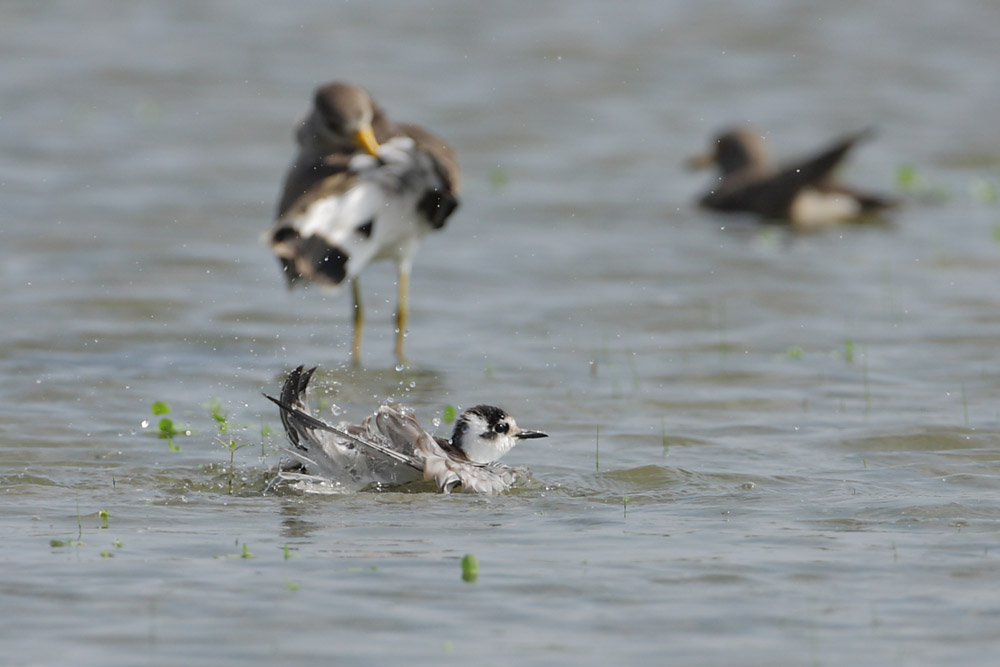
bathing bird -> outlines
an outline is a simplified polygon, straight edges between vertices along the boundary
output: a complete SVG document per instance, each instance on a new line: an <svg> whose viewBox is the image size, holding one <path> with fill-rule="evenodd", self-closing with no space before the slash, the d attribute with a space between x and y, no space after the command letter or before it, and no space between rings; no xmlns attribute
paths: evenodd
<svg viewBox="0 0 1000 667"><path fill-rule="evenodd" d="M543 432L524 429L503 409L489 405L477 405L460 412L450 440L427 433L410 411L385 404L359 424L344 423L332 425L311 415L307 403L307 388L315 370L299 366L290 373L283 384L280 399L264 395L280 407L281 418L290 446L284 450L289 455L279 466L279 477L312 486L351 489L404 484L422 479L434 482L440 493L456 491L494 495L508 489L526 474L525 469L505 466L497 460L523 440L547 437Z"/></svg>

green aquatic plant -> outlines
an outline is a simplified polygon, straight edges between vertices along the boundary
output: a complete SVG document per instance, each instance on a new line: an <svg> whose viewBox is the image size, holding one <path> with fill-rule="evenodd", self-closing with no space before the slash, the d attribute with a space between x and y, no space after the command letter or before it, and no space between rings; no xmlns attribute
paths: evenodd
<svg viewBox="0 0 1000 667"><path fill-rule="evenodd" d="M595 468L596 472L600 472L599 465L599 445L600 429L599 425L596 426L595 441Z"/></svg>
<svg viewBox="0 0 1000 667"><path fill-rule="evenodd" d="M455 406L449 404L444 407L442 415L442 421L449 424L455 421L456 417L456 410Z"/></svg>
<svg viewBox="0 0 1000 667"><path fill-rule="evenodd" d="M168 417L162 416L158 423L158 437L167 441L168 446L171 451L180 451L180 446L174 444L174 438L184 433L176 429L172 420ZM162 401L155 401L151 407L153 416L160 416L170 414L170 409L168 404Z"/></svg>
<svg viewBox="0 0 1000 667"><path fill-rule="evenodd" d="M845 341L845 349L844 356L846 364L853 364L854 356L854 343L852 339L848 337Z"/></svg>
<svg viewBox="0 0 1000 667"><path fill-rule="evenodd" d="M981 177L976 177L969 187L969 191L973 198L981 204L992 205L997 203L1000 198L1000 194L995 184Z"/></svg>
<svg viewBox="0 0 1000 667"><path fill-rule="evenodd" d="M906 194L913 195L932 202L942 203L950 199L952 195L948 188L940 185L928 184L923 178L914 165L910 164L901 164L896 171L896 185L898 190Z"/></svg>
<svg viewBox="0 0 1000 667"><path fill-rule="evenodd" d="M461 565L461 576L462 580L468 583L474 583L478 578L479 568L477 559L473 554L469 553L462 558Z"/></svg>
<svg viewBox="0 0 1000 667"><path fill-rule="evenodd" d="M235 452L249 446L249 442L238 443L236 439L230 436L232 426L228 420L228 416L223 410L221 403L218 399L213 398L208 405L212 417L216 423L218 433L216 440L223 448L229 452L229 457L227 489L228 494L232 496L235 470Z"/></svg>
<svg viewBox="0 0 1000 667"><path fill-rule="evenodd" d="M668 438L667 431L665 423L665 417L661 417L661 431L662 453L664 458L666 458L668 454Z"/></svg>
<svg viewBox="0 0 1000 667"><path fill-rule="evenodd" d="M499 190L507 186L510 182L510 174L503 166L498 164L489 172L489 180L490 184L494 189Z"/></svg>
<svg viewBox="0 0 1000 667"><path fill-rule="evenodd" d="M86 546L86 543L82 541L82 530L83 532L82 516L80 511L79 502L77 502L77 513L78 535L76 539L68 539L64 540L58 539L50 539L50 547L57 548L72 546L80 547L82 546Z"/></svg>
<svg viewBox="0 0 1000 667"><path fill-rule="evenodd" d="M107 529L108 527L109 512L106 509L99 510L99 516L102 522L101 529Z"/></svg>
<svg viewBox="0 0 1000 667"><path fill-rule="evenodd" d="M270 439L271 435L273 434L273 430L271 426L264 423L262 416L261 418L260 434L261 438L260 444L261 446L261 458L266 457L265 446L265 441Z"/></svg>
<svg viewBox="0 0 1000 667"><path fill-rule="evenodd" d="M285 585L289 591L295 592L300 590L300 585L292 580L285 578Z"/></svg>
<svg viewBox="0 0 1000 667"><path fill-rule="evenodd" d="M967 395L964 382L961 386L961 396L963 408L964 418L964 426L969 429L970 426Z"/></svg>
<svg viewBox="0 0 1000 667"><path fill-rule="evenodd" d="M903 191L912 191L918 185L919 179L915 167L909 164L902 164L897 167L896 174L896 184L899 189Z"/></svg>
<svg viewBox="0 0 1000 667"><path fill-rule="evenodd" d="M622 500L623 508L623 519L628 517L627 516L627 512L628 504L629 499L628 496L623 496Z"/></svg>

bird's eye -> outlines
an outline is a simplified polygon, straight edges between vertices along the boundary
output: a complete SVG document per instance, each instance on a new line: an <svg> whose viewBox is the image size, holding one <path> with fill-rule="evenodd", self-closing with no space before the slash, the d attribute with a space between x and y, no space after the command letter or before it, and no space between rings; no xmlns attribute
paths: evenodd
<svg viewBox="0 0 1000 667"><path fill-rule="evenodd" d="M502 434L509 432L509 424L505 422L499 422L494 427L494 432Z"/></svg>

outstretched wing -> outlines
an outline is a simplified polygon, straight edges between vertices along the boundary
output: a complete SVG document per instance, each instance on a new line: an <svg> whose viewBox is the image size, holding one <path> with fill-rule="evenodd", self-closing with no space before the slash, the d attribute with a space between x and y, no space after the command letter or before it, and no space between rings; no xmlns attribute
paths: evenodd
<svg viewBox="0 0 1000 667"><path fill-rule="evenodd" d="M749 188L747 194L758 202L758 209L765 215L776 218L784 217L798 194L806 188L829 189L832 185L832 173L854 146L874 135L874 129L868 128L835 141L815 155L784 167L772 177Z"/></svg>
<svg viewBox="0 0 1000 667"><path fill-rule="evenodd" d="M312 416L283 400L264 394L264 396L280 407L282 411L282 420L287 429L295 430L298 438L306 431L320 431L327 432L366 448L371 449L419 471L423 470L422 464L411 456L396 451L378 442L357 436Z"/></svg>

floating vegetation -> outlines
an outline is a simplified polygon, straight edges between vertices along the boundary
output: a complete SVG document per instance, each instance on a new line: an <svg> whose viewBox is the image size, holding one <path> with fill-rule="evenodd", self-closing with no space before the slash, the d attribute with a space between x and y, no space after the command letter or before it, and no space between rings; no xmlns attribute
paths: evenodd
<svg viewBox="0 0 1000 667"><path fill-rule="evenodd" d="M501 165L497 165L489 172L489 180L490 184L494 189L499 190L505 188L510 182L511 178L509 172Z"/></svg>
<svg viewBox="0 0 1000 667"><path fill-rule="evenodd" d="M854 358L854 343L852 339L848 337L845 341L844 359L847 364L853 364Z"/></svg>
<svg viewBox="0 0 1000 667"><path fill-rule="evenodd" d="M444 407L442 415L442 421L449 424L455 421L456 417L456 409L454 405L449 404Z"/></svg>
<svg viewBox="0 0 1000 667"><path fill-rule="evenodd" d="M786 356L791 359L801 359L803 355L803 351L801 347L795 346L790 346L786 351Z"/></svg>
<svg viewBox="0 0 1000 667"><path fill-rule="evenodd" d="M903 164L896 169L896 185L901 192L919 197L922 199L936 203L944 203L952 198L952 194L949 189L943 186L926 183L915 167L910 164Z"/></svg>
<svg viewBox="0 0 1000 667"><path fill-rule="evenodd" d="M896 184L899 189L905 191L913 191L917 186L919 181L915 167L909 164L904 164L897 167L896 174Z"/></svg>
<svg viewBox="0 0 1000 667"><path fill-rule="evenodd" d="M105 508L99 511L99 516L102 522L101 529L108 529L108 525L109 513Z"/></svg>
<svg viewBox="0 0 1000 667"><path fill-rule="evenodd" d="M248 543L243 543L241 552L237 554L228 554L224 556L212 556L216 559L229 558L233 558L248 559L255 558L255 555L249 551Z"/></svg>
<svg viewBox="0 0 1000 667"><path fill-rule="evenodd" d="M72 546L86 546L86 543L78 539L77 540L69 539L65 540L55 539L50 539L50 546L54 548L58 548Z"/></svg>
<svg viewBox="0 0 1000 667"><path fill-rule="evenodd" d="M466 555L462 558L461 565L461 576L462 580L468 583L474 583L478 578L479 569L478 562L475 556L471 553Z"/></svg>
<svg viewBox="0 0 1000 667"><path fill-rule="evenodd" d="M158 438L167 440L168 447L172 451L180 451L180 446L174 444L174 438L185 433L185 432L176 429L172 420L168 417L163 416L159 421L158 426ZM160 401L155 401L151 407L153 416L166 415L170 413L170 409L167 403Z"/></svg>
<svg viewBox="0 0 1000 667"><path fill-rule="evenodd" d="M974 200L982 204L993 205L997 203L1000 196L996 184L981 177L976 177L969 186L969 191Z"/></svg>

